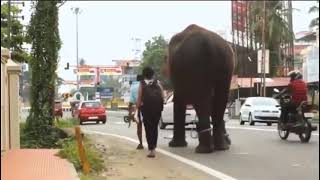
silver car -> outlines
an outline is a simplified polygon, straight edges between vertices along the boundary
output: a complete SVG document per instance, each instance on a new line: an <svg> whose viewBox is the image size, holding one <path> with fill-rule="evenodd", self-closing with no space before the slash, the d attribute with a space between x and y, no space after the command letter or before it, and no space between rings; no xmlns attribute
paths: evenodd
<svg viewBox="0 0 320 180"><path fill-rule="evenodd" d="M275 99L266 97L248 97L242 106L240 110L240 116L239 121L240 119L240 123L242 126L245 122L249 122L250 125L254 125L256 121L257 122L260 122L267 123L268 127L272 125L272 123L277 123L281 113L279 104Z"/></svg>
<svg viewBox="0 0 320 180"><path fill-rule="evenodd" d="M173 118L174 114L173 109L174 105L173 100L174 95L172 94L170 95L169 95L165 102L162 114L162 116L159 123L160 129L165 129L167 125L172 125L173 123ZM194 109L192 105L187 105L186 110L186 118L185 125L196 123L198 120L195 109ZM229 113L227 109L226 109L224 117L224 119L226 122L229 118Z"/></svg>

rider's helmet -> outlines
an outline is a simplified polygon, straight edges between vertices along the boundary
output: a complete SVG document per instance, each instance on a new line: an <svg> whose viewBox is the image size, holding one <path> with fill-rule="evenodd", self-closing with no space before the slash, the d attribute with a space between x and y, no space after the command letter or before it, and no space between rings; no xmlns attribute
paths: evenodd
<svg viewBox="0 0 320 180"><path fill-rule="evenodd" d="M301 79L302 79L302 75L299 71L295 70L294 71L290 71L288 74L289 78L290 76L290 81Z"/></svg>

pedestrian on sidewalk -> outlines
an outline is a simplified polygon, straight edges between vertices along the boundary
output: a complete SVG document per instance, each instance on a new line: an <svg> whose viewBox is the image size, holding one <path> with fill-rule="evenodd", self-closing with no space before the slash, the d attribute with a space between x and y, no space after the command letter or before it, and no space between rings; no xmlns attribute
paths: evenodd
<svg viewBox="0 0 320 180"><path fill-rule="evenodd" d="M148 144L148 148L150 152L147 157L151 158L155 158L155 148L157 147L158 131L158 124L161 117L161 113L163 109L164 96L163 95L163 89L158 80L154 79L154 73L153 69L149 67L145 67L143 70L142 75L144 79L140 84L138 92L137 108L141 108L141 112L143 117L143 121L145 129L147 142Z"/></svg>
<svg viewBox="0 0 320 180"><path fill-rule="evenodd" d="M143 79L142 75L137 75L137 77L136 81L132 82L130 82L130 91L129 110L129 116L133 117L137 116L137 119L135 119L137 124L137 134L139 142L139 144L137 147L137 149L144 149L142 142L142 125L141 112L140 108L137 108L136 106L138 95L138 91L140 83Z"/></svg>

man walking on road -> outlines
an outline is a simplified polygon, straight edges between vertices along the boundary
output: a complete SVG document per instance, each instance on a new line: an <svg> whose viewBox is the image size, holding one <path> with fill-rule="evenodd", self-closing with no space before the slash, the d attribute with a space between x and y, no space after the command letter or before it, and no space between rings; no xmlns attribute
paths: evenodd
<svg viewBox="0 0 320 180"><path fill-rule="evenodd" d="M138 96L137 107L141 109L146 135L147 142L148 144L148 148L150 152L147 157L151 158L155 158L155 149L157 145L158 133L158 124L161 117L161 113L163 109L163 88L157 80L153 79L154 75L154 72L150 67L144 68L142 73L144 80L140 84L138 92Z"/></svg>
<svg viewBox="0 0 320 180"><path fill-rule="evenodd" d="M138 96L138 92L140 81L144 80L143 79L141 75L137 75L137 81L133 82L131 82L130 93L129 110L129 116L134 117L136 112L137 114L138 112L137 116L138 118L136 122L137 122L137 135L139 140L139 144L137 147L137 149L144 149L142 142L142 126L141 113L140 108L136 108L136 105Z"/></svg>

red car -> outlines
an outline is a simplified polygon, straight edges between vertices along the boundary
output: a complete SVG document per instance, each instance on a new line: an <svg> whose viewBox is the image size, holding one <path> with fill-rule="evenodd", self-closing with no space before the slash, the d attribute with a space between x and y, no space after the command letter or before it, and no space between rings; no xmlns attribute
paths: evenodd
<svg viewBox="0 0 320 180"><path fill-rule="evenodd" d="M98 123L101 121L101 122L105 124L106 122L107 117L106 116L106 111L102 104L98 101L84 101L79 103L79 108L75 110L75 117L79 118L80 124L83 124L83 122L90 121L94 121Z"/></svg>
<svg viewBox="0 0 320 180"><path fill-rule="evenodd" d="M57 100L55 101L54 110L54 115L55 117L59 117L62 118L63 117L62 102Z"/></svg>

